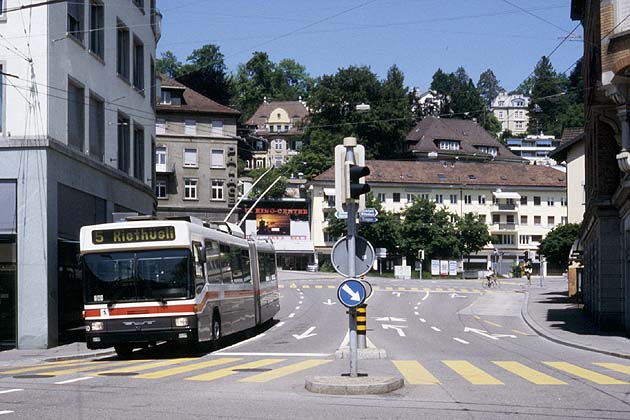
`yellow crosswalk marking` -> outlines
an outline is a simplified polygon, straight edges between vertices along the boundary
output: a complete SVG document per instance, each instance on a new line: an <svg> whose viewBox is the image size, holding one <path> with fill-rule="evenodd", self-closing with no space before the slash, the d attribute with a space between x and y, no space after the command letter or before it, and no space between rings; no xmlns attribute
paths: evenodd
<svg viewBox="0 0 630 420"><path fill-rule="evenodd" d="M529 334L525 332L518 330L513 329L512 332L513 332L520 335L529 336Z"/></svg>
<svg viewBox="0 0 630 420"><path fill-rule="evenodd" d="M238 382L254 382L258 383L267 382L282 377L298 372L315 367L332 362L332 360L307 360L305 361L286 366L266 372L261 373L247 378L242 379Z"/></svg>
<svg viewBox="0 0 630 420"><path fill-rule="evenodd" d="M456 292L456 289L454 288L448 288L448 292Z"/></svg>
<svg viewBox="0 0 630 420"><path fill-rule="evenodd" d="M167 377L196 370L212 367L234 362L241 360L241 358L218 358L220 359L215 359L205 362L197 363L159 371L140 375L134 376L134 378L150 379L154 379Z"/></svg>
<svg viewBox="0 0 630 420"><path fill-rule="evenodd" d="M98 372L97 375L103 375L121 373L125 373L141 371L150 370L150 369L173 365L186 362L193 360L197 360L197 358L178 358L178 359L159 361L151 363L146 364L141 366L133 366Z"/></svg>
<svg viewBox="0 0 630 420"><path fill-rule="evenodd" d="M472 384L477 385L503 385L503 383L489 374L466 361L447 361L442 362L465 379Z"/></svg>
<svg viewBox="0 0 630 420"><path fill-rule="evenodd" d="M60 370L56 370L43 372L47 375L57 376L76 373L83 372L100 369L106 366L116 366L133 363L137 363L144 362L141 360L135 360L131 361L124 361L102 362L91 362L90 365L82 366L78 367L66 368Z"/></svg>
<svg viewBox="0 0 630 420"><path fill-rule="evenodd" d="M321 289L324 287L321 285L315 285L315 288L317 289Z"/></svg>
<svg viewBox="0 0 630 420"><path fill-rule="evenodd" d="M310 288L310 285L303 285L302 287L303 289L307 289Z"/></svg>
<svg viewBox="0 0 630 420"><path fill-rule="evenodd" d="M437 292L443 292L444 290L445 289L439 287L434 290Z"/></svg>
<svg viewBox="0 0 630 420"><path fill-rule="evenodd" d="M542 362L545 364L559 370L570 374L574 376L582 378L601 385L605 385L628 384L628 382L621 381L609 376L605 375L565 362Z"/></svg>
<svg viewBox="0 0 630 420"><path fill-rule="evenodd" d="M287 359L262 359L256 361L234 366L227 368L217 370L207 373L191 377L185 378L185 380L202 381L210 381L233 375L239 373L237 369L253 369L262 367L281 362Z"/></svg>
<svg viewBox="0 0 630 420"><path fill-rule="evenodd" d="M327 287L330 289L334 289L336 287L333 285L328 285Z"/></svg>
<svg viewBox="0 0 630 420"><path fill-rule="evenodd" d="M626 365L615 363L610 363L596 362L595 365L599 366L615 371L623 373L628 374L630 375L630 365Z"/></svg>
<svg viewBox="0 0 630 420"><path fill-rule="evenodd" d="M424 286L423 291L428 292L430 291L430 288L426 287L425 288Z"/></svg>
<svg viewBox="0 0 630 420"><path fill-rule="evenodd" d="M397 289L401 291L405 291L406 290L405 287L398 287Z"/></svg>
<svg viewBox="0 0 630 420"><path fill-rule="evenodd" d="M94 362L83 360L84 361L68 360L70 361L52 362L36 366L32 366L14 369L5 371L1 371L0 374L17 374L49 369L51 368L55 368L59 366L65 366L80 365Z"/></svg>
<svg viewBox="0 0 630 420"><path fill-rule="evenodd" d="M394 289L391 287L386 287L386 291L391 291Z"/></svg>
<svg viewBox="0 0 630 420"><path fill-rule="evenodd" d="M539 385L562 385L567 383L531 368L518 362L504 361L493 361L493 363L512 373L517 375L530 382Z"/></svg>
<svg viewBox="0 0 630 420"><path fill-rule="evenodd" d="M463 293L467 293L472 292L469 289L463 288L459 290L461 291L459 292Z"/></svg>
<svg viewBox="0 0 630 420"><path fill-rule="evenodd" d="M283 288L286 286L282 285L278 285L278 288Z"/></svg>
<svg viewBox="0 0 630 420"><path fill-rule="evenodd" d="M436 378L417 361L392 361L396 367L404 377L407 383L415 385L439 384L439 380Z"/></svg>
<svg viewBox="0 0 630 420"><path fill-rule="evenodd" d="M411 290L413 291L417 291L420 289L416 287L412 287Z"/></svg>
<svg viewBox="0 0 630 420"><path fill-rule="evenodd" d="M484 322L490 325L497 327L501 327L503 326L499 324L491 321L485 320Z"/></svg>

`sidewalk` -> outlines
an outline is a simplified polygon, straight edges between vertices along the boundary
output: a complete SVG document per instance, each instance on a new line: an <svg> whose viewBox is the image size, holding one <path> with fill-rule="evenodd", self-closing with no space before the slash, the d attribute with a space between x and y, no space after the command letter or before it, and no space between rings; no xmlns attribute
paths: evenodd
<svg viewBox="0 0 630 420"><path fill-rule="evenodd" d="M623 332L611 332L603 331L597 327L584 310L568 297L566 280L544 280L542 289L539 285L539 278L532 278L532 285L526 294L526 299L522 308L522 315L526 323L540 335L554 342L581 349L630 359L630 338L626 337Z"/></svg>
<svg viewBox="0 0 630 420"><path fill-rule="evenodd" d="M91 350L87 348L85 343L79 342L47 349L21 350L16 349L0 351L0 367L29 365L44 362L50 362L100 357L115 355L114 349Z"/></svg>

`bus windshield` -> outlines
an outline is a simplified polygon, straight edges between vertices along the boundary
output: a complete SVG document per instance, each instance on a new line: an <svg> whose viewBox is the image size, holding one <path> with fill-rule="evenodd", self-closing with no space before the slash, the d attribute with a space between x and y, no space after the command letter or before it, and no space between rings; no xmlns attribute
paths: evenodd
<svg viewBox="0 0 630 420"><path fill-rule="evenodd" d="M115 252L96 254L88 254L83 257L83 273L85 288L85 303L101 303L147 301L153 300L164 301L168 299L189 297L192 293L191 262L189 250L158 250L152 251Z"/></svg>

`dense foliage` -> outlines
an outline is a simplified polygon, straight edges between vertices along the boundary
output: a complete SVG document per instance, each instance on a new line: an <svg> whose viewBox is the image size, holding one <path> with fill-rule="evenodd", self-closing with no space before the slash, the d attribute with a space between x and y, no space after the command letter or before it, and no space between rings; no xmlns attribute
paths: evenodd
<svg viewBox="0 0 630 420"><path fill-rule="evenodd" d="M580 226L579 224L566 224L558 226L551 230L541 242L539 246L539 253L546 257L549 263L562 268L566 270L569 258L569 253L573 244L578 237Z"/></svg>

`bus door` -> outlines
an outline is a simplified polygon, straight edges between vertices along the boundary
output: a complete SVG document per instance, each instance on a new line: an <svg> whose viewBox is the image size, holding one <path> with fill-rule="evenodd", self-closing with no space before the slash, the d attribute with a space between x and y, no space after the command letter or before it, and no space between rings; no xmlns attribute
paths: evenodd
<svg viewBox="0 0 630 420"><path fill-rule="evenodd" d="M261 307L260 284L260 262L255 243L253 242L249 242L249 249L251 266L252 276L252 280L254 296L254 305L255 321L255 325L260 325L262 317L261 316Z"/></svg>

